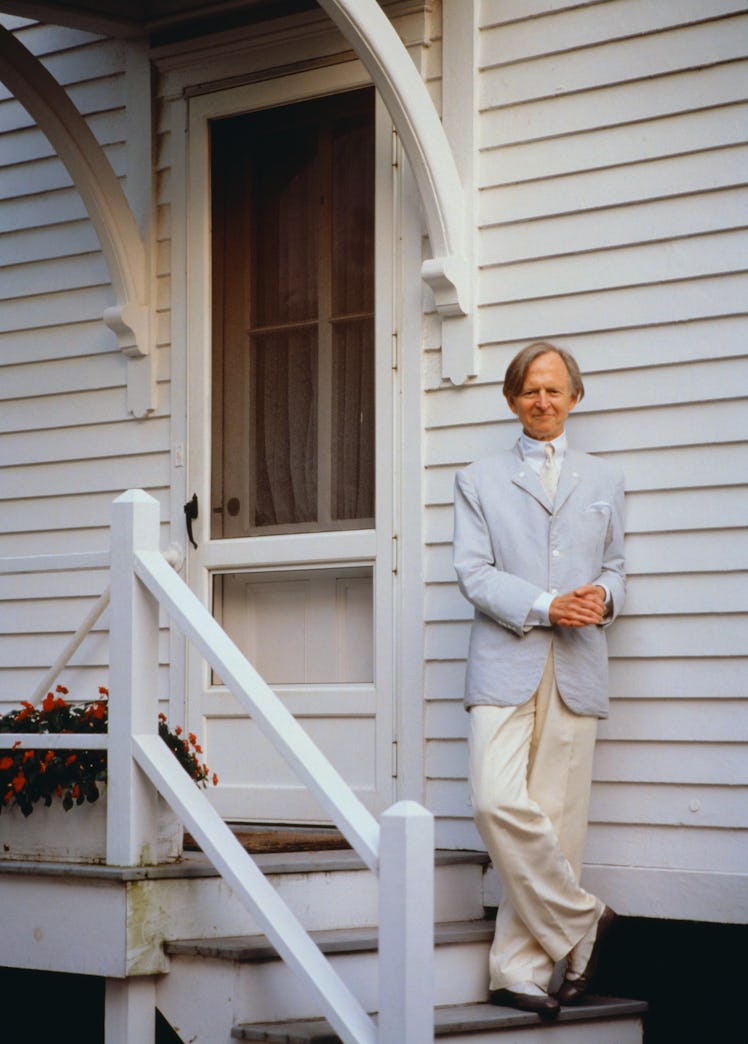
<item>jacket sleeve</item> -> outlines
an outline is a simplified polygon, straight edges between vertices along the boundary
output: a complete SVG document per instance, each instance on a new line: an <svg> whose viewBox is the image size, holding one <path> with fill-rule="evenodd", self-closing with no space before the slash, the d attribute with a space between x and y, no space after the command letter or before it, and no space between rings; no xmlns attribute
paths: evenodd
<svg viewBox="0 0 748 1044"><path fill-rule="evenodd" d="M621 611L624 602L626 589L626 580L624 560L624 479L622 473L617 473L609 520L606 533L602 568L600 574L592 583L604 585L610 592L612 605L610 612L603 621L602 626L609 626Z"/></svg>
<svg viewBox="0 0 748 1044"><path fill-rule="evenodd" d="M490 534L477 491L465 470L457 473L455 484L455 498L453 562L461 592L474 607L499 624L521 637L526 633L525 625L529 612L542 589L514 574L504 571L492 545Z"/></svg>

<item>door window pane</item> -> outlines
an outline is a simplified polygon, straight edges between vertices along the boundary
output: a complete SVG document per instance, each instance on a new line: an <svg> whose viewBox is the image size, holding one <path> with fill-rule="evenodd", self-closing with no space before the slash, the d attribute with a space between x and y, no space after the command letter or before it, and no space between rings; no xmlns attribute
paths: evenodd
<svg viewBox="0 0 748 1044"><path fill-rule="evenodd" d="M212 130L213 252L213 373L212 538L372 526L374 516L374 136L372 89L217 121Z"/></svg>

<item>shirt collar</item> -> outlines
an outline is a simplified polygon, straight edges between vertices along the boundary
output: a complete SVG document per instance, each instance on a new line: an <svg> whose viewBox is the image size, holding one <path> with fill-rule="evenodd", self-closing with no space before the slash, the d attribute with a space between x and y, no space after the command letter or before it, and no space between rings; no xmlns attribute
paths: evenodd
<svg viewBox="0 0 748 1044"><path fill-rule="evenodd" d="M524 460L536 470L540 469L545 460L545 446L549 444L548 442L533 439L522 432L519 441L521 450ZM565 431L550 443L554 447L554 455L560 469L563 462L567 446L567 436Z"/></svg>

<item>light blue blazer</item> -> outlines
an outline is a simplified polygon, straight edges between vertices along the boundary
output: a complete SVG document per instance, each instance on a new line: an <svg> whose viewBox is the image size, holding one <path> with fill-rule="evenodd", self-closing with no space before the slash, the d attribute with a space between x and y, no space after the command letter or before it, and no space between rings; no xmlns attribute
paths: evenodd
<svg viewBox="0 0 748 1044"><path fill-rule="evenodd" d="M454 564L461 591L475 608L466 673L465 704L518 705L530 699L538 686L552 643L557 684L563 701L575 713L605 717L608 712L608 661L605 629L621 611L625 594L624 551L624 483L622 471L603 459L566 449L554 504L549 500L535 471L524 462L520 441L513 449L470 465L458 472L455 483ZM603 584L611 594L612 608L603 625L578 628L524 626L530 610L540 592L564 593L586 583Z"/></svg>

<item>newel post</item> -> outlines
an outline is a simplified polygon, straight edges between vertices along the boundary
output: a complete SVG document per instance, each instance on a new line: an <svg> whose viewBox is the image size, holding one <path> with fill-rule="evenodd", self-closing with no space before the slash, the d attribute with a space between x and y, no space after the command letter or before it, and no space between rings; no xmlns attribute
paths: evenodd
<svg viewBox="0 0 748 1044"><path fill-rule="evenodd" d="M156 858L156 793L132 758L132 735L157 732L158 666L158 604L135 575L133 569L134 552L142 550L159 550L159 503L141 490L130 490L114 501L112 511L111 552L110 666L107 841L107 864L131 866L152 863Z"/></svg>
<svg viewBox="0 0 748 1044"><path fill-rule="evenodd" d="M387 810L381 818L381 834L379 888L379 1039L383 1042L406 1041L410 1044L432 1044L434 1012L434 825L432 813L413 801L401 801Z"/></svg>

